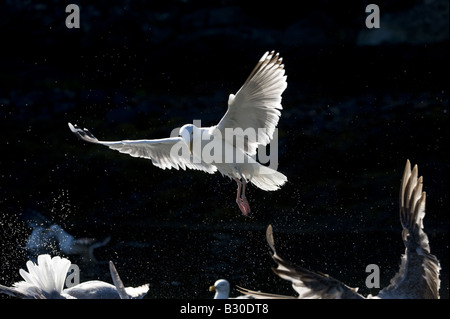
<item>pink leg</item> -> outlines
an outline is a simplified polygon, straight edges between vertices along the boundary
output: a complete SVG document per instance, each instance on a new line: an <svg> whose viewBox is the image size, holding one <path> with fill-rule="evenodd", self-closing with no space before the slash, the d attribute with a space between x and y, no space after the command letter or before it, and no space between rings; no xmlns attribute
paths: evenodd
<svg viewBox="0 0 450 319"><path fill-rule="evenodd" d="M246 182L245 180L243 181L244 185L242 187L242 183L239 179L235 178L235 180L238 186L237 193L236 202L241 211L244 216L247 216L250 212L250 207L245 195ZM242 193L241 195L241 191L242 189Z"/></svg>
<svg viewBox="0 0 450 319"><path fill-rule="evenodd" d="M238 186L236 200L237 204L238 203L240 198L241 192L241 190L242 184L240 180L236 178L233 179L236 181L236 182Z"/></svg>

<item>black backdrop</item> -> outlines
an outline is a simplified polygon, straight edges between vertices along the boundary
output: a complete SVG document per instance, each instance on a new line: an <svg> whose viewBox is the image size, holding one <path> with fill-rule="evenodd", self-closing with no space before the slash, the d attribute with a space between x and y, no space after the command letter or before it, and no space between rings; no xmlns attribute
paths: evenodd
<svg viewBox="0 0 450 319"><path fill-rule="evenodd" d="M377 293L364 287L366 264L380 265L382 285L386 285L397 270L403 248L398 217L398 187L406 160L418 165L427 193L426 231L430 238L431 250L441 260L442 297L448 298L448 134L448 1L377 1L381 11L381 29L367 29L365 24L367 0L343 4L325 0L296 5L284 0L269 4L250 1L182 1L79 1L81 29L67 29L65 23L67 2L6 2L1 5L0 102L1 179L0 188L0 283L9 285L20 279L18 272L28 258L23 246L31 230L26 224L27 212L38 211L76 236L112 237L109 244L95 252L100 260L114 260L125 285L152 284L147 298L213 298L207 289L216 279L226 278L234 285L277 293L294 294L288 283L271 274L272 264L264 236L266 226L272 223L281 255L303 266L330 274L365 293ZM283 96L283 110L279 125L279 169L290 181L277 192L265 192L250 186L248 195L253 214L242 217L234 201L236 184L227 178L195 171L164 171L153 166L149 160L137 159L77 140L67 127L67 121L89 128L98 138L106 140L168 137L172 129L199 119L204 126L216 124L226 110L227 95L237 91L264 51L277 50L284 59L289 84ZM106 264L81 268L82 281L97 278L110 281Z"/></svg>

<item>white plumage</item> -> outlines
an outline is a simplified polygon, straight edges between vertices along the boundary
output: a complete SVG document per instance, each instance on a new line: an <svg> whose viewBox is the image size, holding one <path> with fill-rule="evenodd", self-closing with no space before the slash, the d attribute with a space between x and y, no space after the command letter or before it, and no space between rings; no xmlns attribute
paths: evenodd
<svg viewBox="0 0 450 319"><path fill-rule="evenodd" d="M42 295L47 299L54 299L63 298L62 293L67 273L71 264L69 260L56 256L52 258L48 255L39 255L36 264L29 260L26 264L28 272L22 269L18 270L20 274L25 281L23 282L16 283L15 286L20 292L31 292L33 298L37 298Z"/></svg>
<svg viewBox="0 0 450 319"><path fill-rule="evenodd" d="M14 283L12 287L7 287L0 284L0 292L15 297L25 299L125 299L139 299L144 297L150 288L148 284L137 287L129 287L125 288L113 263L110 260L110 272L113 279L114 285L101 281L95 280L84 282L69 288L63 289L69 268L72 264L68 259L57 256L51 258L48 254L38 255L36 264L30 260L26 264L28 272L22 269L18 270L24 281Z"/></svg>
<svg viewBox="0 0 450 319"><path fill-rule="evenodd" d="M252 296L248 295L242 295L235 298L230 298L230 283L225 279L219 279L211 286L209 288L210 291L215 291L214 299L254 299Z"/></svg>
<svg viewBox="0 0 450 319"><path fill-rule="evenodd" d="M228 108L225 114L216 126L208 127L198 127L192 124L187 124L181 127L178 137L148 140L100 141L86 129L81 129L75 125L68 124L72 132L82 139L88 142L105 145L114 150L136 157L151 159L154 165L163 169L179 168L200 170L210 173L220 172L224 175L234 179L238 186L236 202L245 216L251 211L245 195L245 188L248 180L262 190L269 191L278 190L287 180L286 176L271 168L260 164L254 159L258 146L266 146L272 139L281 114L281 96L287 86L285 71L280 56L273 51L264 54L243 85L235 95L230 94L228 101ZM210 152L205 153L206 147Z"/></svg>
<svg viewBox="0 0 450 319"><path fill-rule="evenodd" d="M228 281L224 279L219 279L213 285L209 287L209 291L215 291L214 299L228 299L229 297L230 289L230 285Z"/></svg>

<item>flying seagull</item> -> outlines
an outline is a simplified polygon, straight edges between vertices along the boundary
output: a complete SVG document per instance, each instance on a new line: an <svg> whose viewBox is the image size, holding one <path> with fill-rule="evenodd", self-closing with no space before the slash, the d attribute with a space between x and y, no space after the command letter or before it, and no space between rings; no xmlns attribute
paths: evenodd
<svg viewBox="0 0 450 319"><path fill-rule="evenodd" d="M36 264L30 260L26 264L28 272L20 268L19 272L24 281L14 283L12 287L7 287L0 284L0 293L6 294L21 299L124 299L141 299L146 295L149 289L148 284L137 287L129 287L125 288L113 263L109 261L110 271L114 285L98 280L93 280L81 283L69 288L63 289L68 271L70 267L71 263L68 259L57 256L52 258L47 254L43 254L38 256Z"/></svg>
<svg viewBox="0 0 450 319"><path fill-rule="evenodd" d="M266 191L273 191L279 189L287 180L286 176L272 168L261 164L255 160L257 148L268 144L272 139L281 114L281 96L287 86L286 76L282 59L278 54L273 51L264 54L250 75L236 94L229 94L227 111L217 125L209 127L198 127L192 124L187 124L181 127L177 137L147 140L99 141L92 133L68 122L70 130L81 139L88 142L105 145L112 149L137 157L151 159L154 165L163 169L190 169L201 170L212 174L218 170L221 174L229 177L235 180L238 186L237 191L236 201L243 215L249 215L250 207L245 194L246 185L249 181L259 188Z"/></svg>
<svg viewBox="0 0 450 319"><path fill-rule="evenodd" d="M401 262L399 271L391 280L389 285L381 290L377 296L369 295L365 297L358 293L356 288L351 288L338 280L322 273L314 272L293 264L280 257L275 250L272 227L269 225L266 232L266 239L273 253L272 257L278 266L272 270L280 277L292 282L293 289L299 294L298 298L345 299L439 299L440 278L439 280L440 265L439 260L431 253L428 238L423 229L423 219L425 215L426 192L422 192L423 177L418 178L418 169L416 164L411 172L411 165L408 159L404 172L400 189L400 219L402 227L402 238L406 249L405 254L401 256ZM240 288L241 292L257 298L291 298L293 297L276 295Z"/></svg>

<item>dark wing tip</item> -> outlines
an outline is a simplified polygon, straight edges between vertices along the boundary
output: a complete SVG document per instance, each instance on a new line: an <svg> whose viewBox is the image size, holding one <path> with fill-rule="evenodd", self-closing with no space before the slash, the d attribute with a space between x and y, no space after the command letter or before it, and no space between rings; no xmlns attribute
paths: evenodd
<svg viewBox="0 0 450 319"><path fill-rule="evenodd" d="M79 138L85 141L92 143L99 143L98 139L88 130L86 128L82 129L75 124L76 125L72 125L69 121L68 125L70 130Z"/></svg>

